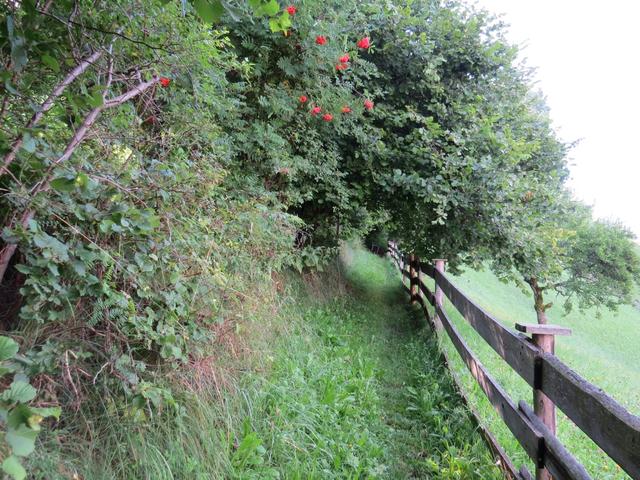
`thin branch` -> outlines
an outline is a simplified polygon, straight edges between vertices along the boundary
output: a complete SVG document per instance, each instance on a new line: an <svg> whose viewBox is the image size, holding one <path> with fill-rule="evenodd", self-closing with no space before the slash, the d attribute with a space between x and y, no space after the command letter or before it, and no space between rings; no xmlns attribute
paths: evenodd
<svg viewBox="0 0 640 480"><path fill-rule="evenodd" d="M159 77L154 77L153 79L142 83L121 95L105 102L99 107L94 108L87 116L82 124L75 133L62 154L57 160L52 163L52 168L69 159L77 147L84 139L89 130L102 112L104 110L118 106L133 98L148 89L159 81ZM48 180L43 188L37 190L42 191L48 188Z"/></svg>
<svg viewBox="0 0 640 480"><path fill-rule="evenodd" d="M102 106L95 108L89 113L80 127L74 134L63 153L57 160L53 162L49 169L45 180L36 184L32 190L32 195L49 190L52 181L51 174L52 170L58 165L69 159L79 144L83 141L92 125L93 125L103 110L120 105L133 98L159 82L159 77L154 76L153 79L138 85L134 88L117 97L105 102ZM17 248L17 244L6 244L4 248L0 251L0 283L1 283L11 260ZM29 222L35 217L35 210L29 207L22 215L20 222L23 228L27 229ZM16 226L12 221L7 227L12 228Z"/></svg>
<svg viewBox="0 0 640 480"><path fill-rule="evenodd" d="M80 236L88 242L92 244L101 251L113 261L122 271L126 271L125 267L114 257L105 249L86 235L76 227L63 218L58 215L54 213L52 216L62 223L68 227L76 234Z"/></svg>
<svg viewBox="0 0 640 480"><path fill-rule="evenodd" d="M123 34L121 32L115 31L104 30L97 27L86 25L70 20L67 21L54 15L41 10L37 10L38 13L48 16L63 24L68 26L72 25L108 35L113 35L135 44L143 45L154 50L159 50L171 53L173 53L164 46L153 45L143 41L134 39ZM167 44L170 46L178 44Z"/></svg>
<svg viewBox="0 0 640 480"><path fill-rule="evenodd" d="M54 0L47 0L45 4L42 9L43 12L47 13L52 5Z"/></svg>
<svg viewBox="0 0 640 480"><path fill-rule="evenodd" d="M9 97L8 93L6 93L3 98L2 105L0 109L0 120L3 118L7 110L8 105L8 101Z"/></svg>
<svg viewBox="0 0 640 480"><path fill-rule="evenodd" d="M54 89L46 100L42 104L39 108L33 115L25 127L27 129L32 128L40 122L46 112L52 108L55 101L73 81L83 73L100 58L103 52L97 51L78 64ZM9 151L4 158L2 167L0 167L0 178L7 170L10 165L14 160L18 152L24 141L24 135L22 132L13 143Z"/></svg>
<svg viewBox="0 0 640 480"><path fill-rule="evenodd" d="M155 76L152 80L142 83L133 89L128 91L121 95L105 102L105 108L111 108L119 105L142 93L150 87L159 82L159 78Z"/></svg>
<svg viewBox="0 0 640 480"><path fill-rule="evenodd" d="M118 182L107 177L95 174L91 174L91 178L92 177L110 184L119 190L128 195L145 207L148 207L147 203L141 198L136 195L133 191L122 186Z"/></svg>
<svg viewBox="0 0 640 480"><path fill-rule="evenodd" d="M0 252L0 283L1 283L5 273L14 254L17 248L17 244L6 244L4 248ZM35 213L33 209L29 209L24 212L21 218L20 223L25 229L33 217Z"/></svg>

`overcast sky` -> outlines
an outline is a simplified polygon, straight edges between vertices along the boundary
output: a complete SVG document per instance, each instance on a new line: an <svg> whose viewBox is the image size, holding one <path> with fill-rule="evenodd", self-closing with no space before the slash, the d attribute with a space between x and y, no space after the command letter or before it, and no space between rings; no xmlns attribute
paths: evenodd
<svg viewBox="0 0 640 480"><path fill-rule="evenodd" d="M538 88L546 95L554 123L562 139L570 141L581 139L580 144L570 153L571 167L570 187L578 198L594 206L595 216L619 219L640 237L640 135L638 117L640 113L640 84L639 80L640 42L640 0L610 0L606 2L591 0L477 0L478 5L490 11L503 14L503 20L510 24L508 40L524 48L521 54L529 66L537 67Z"/></svg>

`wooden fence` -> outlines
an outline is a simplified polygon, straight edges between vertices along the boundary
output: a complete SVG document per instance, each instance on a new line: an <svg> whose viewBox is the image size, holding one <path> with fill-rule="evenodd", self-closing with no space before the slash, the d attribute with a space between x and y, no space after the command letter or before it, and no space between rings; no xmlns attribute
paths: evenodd
<svg viewBox="0 0 640 480"><path fill-rule="evenodd" d="M587 381L557 358L553 353L553 339L555 334L567 333L566 329L554 326L528 325L516 325L516 329L532 334L532 338L507 328L465 296L444 273L444 260L435 260L433 264L421 262L417 257L402 254L395 243L389 242L388 253L402 273L404 287L414 303L420 304L428 320L439 334L446 333L475 379L504 422L536 466L536 479L591 479L585 469L555 436L555 410L556 406L625 471L634 479L640 479L640 417L634 416L602 390ZM477 332L513 370L517 372L533 389L534 410L524 401L514 402L473 353L443 309L444 295ZM481 426L483 436L500 460L500 464L507 477L520 480L533 478L525 466L516 469L491 432ZM435 289L432 293L422 279L423 274L435 280ZM428 312L427 303L433 307L433 315ZM464 397L459 379L453 374ZM405 277L410 285L405 285Z"/></svg>

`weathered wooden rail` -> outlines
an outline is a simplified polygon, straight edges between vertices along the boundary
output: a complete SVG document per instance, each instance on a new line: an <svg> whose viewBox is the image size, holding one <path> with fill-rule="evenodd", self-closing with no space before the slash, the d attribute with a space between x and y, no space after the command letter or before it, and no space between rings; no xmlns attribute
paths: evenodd
<svg viewBox="0 0 640 480"><path fill-rule="evenodd" d="M563 333L563 329L551 326L516 326L521 330L532 333L533 339L507 328L464 295L444 274L444 260L435 260L434 265L422 262L417 257L404 255L393 242L389 242L387 252L402 273L404 287L413 302L420 304L428 320L439 334L446 333L476 381L511 432L535 464L537 479L591 479L583 466L576 460L555 435L555 405L568 417L633 479L640 479L640 417L633 415L599 388L590 383L566 365L553 354L553 335ZM515 402L480 362L449 318L443 306L445 296L484 340L516 372L534 389L534 410L524 401ZM520 480L532 478L526 467L516 468L490 432L483 428L483 434L498 458L507 477ZM435 280L435 291L431 292L422 279L423 274ZM454 372L454 376L464 397L460 382ZM434 308L431 314L427 305Z"/></svg>

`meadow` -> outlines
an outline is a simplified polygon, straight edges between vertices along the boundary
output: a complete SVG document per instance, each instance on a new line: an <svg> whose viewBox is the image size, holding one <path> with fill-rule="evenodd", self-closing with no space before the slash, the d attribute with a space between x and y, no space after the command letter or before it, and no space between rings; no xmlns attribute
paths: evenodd
<svg viewBox="0 0 640 480"><path fill-rule="evenodd" d="M640 328L640 310L634 306L622 306L616 313L602 308L599 316L595 310L563 312L563 298L550 298L555 302L549 313L550 322L571 328L572 336L556 337L556 355L585 378L602 389L636 415L640 414ZM460 275L452 277L455 284L480 306L502 322L506 326L513 328L515 323L536 323L532 297L521 290L517 286L500 282L491 272L467 270ZM624 479L630 478L568 419L559 410L558 415L558 436L569 449L583 464L594 478L599 480ZM451 304L446 304L446 310L476 354L515 400L523 399L531 402L531 389L479 336L460 315ZM453 359L453 366L462 376L472 404L479 410L484 421L494 433L517 465L526 464L532 472L533 465L476 385L447 338L441 342Z"/></svg>

